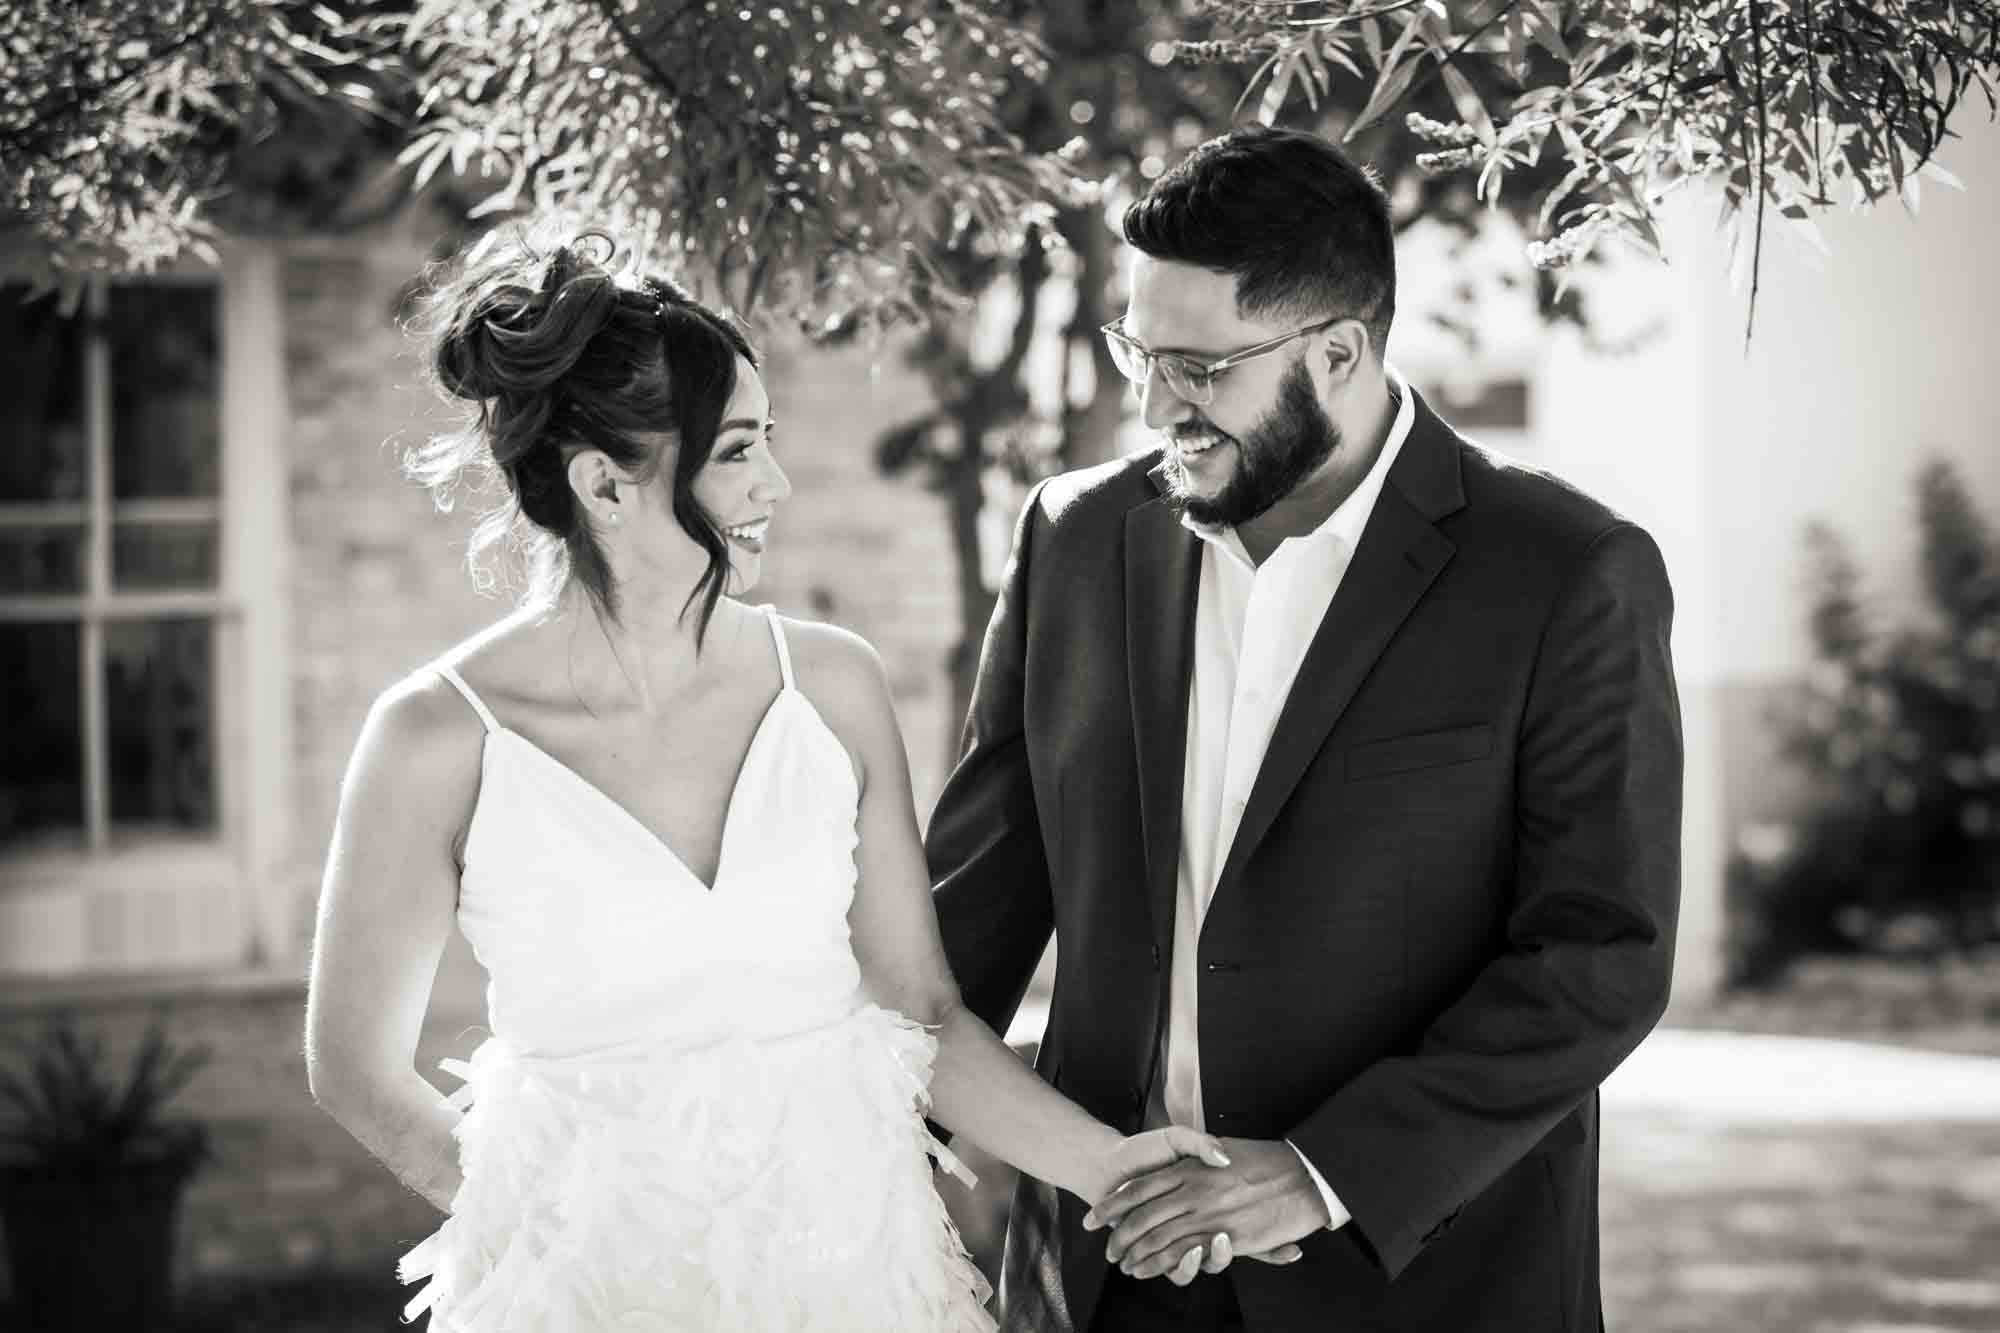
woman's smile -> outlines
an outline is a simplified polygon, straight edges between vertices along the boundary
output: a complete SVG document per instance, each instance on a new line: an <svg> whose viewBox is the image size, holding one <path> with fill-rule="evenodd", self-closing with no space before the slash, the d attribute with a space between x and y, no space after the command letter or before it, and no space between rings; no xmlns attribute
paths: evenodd
<svg viewBox="0 0 2000 1333"><path fill-rule="evenodd" d="M741 524L721 528L726 539L754 554L761 554L764 549L766 535L771 521L771 516L767 514L761 517Z"/></svg>

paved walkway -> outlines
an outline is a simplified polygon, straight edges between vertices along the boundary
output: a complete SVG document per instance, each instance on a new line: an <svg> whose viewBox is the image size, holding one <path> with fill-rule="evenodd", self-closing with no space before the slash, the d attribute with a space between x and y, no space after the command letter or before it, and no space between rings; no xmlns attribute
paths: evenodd
<svg viewBox="0 0 2000 1333"><path fill-rule="evenodd" d="M2000 1057L1929 1052L1873 1043L1666 1028L1653 1033L1604 1086L1601 1206L1604 1304L1611 1333L2000 1333ZM1009 1037L1033 1039L1044 1017L1026 1013Z"/></svg>
<svg viewBox="0 0 2000 1333"><path fill-rule="evenodd" d="M1873 1043L1668 1028L1655 1031L1602 1088L1606 1116L1630 1109L1724 1118L1737 1123L1879 1123L1915 1120L2000 1123L2000 1058L1924 1051Z"/></svg>
<svg viewBox="0 0 2000 1333"><path fill-rule="evenodd" d="M1602 1233L1606 1315L1612 1333L1993 1333L2000 1328L2000 1059L1843 1041L1667 1029L1655 1033L1604 1086Z"/></svg>

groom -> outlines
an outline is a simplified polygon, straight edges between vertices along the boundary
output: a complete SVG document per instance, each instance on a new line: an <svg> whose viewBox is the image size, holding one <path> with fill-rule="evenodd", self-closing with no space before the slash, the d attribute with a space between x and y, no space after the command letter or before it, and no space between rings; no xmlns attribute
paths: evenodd
<svg viewBox="0 0 2000 1333"><path fill-rule="evenodd" d="M1127 314L1104 331L1161 444L1143 455L1048 480L1029 497L985 644L963 754L935 810L927 846L948 954L970 1007L1004 1032L1053 930L1060 964L1037 1069L1065 1094L1120 1129L1179 1122L1223 1136L1231 1167L1182 1164L1130 1183L1087 1220L1085 1203L1024 1178L1009 1223L1003 1290L1007 1328L1593 1332L1600 1327L1597 1224L1598 1085L1656 1023L1667 1000L1678 892L1681 750L1669 645L1672 593L1649 535L1572 487L1460 438L1382 359L1396 298L1391 218L1376 182L1323 140L1297 132L1242 128L1197 149L1124 214L1134 257Z"/></svg>

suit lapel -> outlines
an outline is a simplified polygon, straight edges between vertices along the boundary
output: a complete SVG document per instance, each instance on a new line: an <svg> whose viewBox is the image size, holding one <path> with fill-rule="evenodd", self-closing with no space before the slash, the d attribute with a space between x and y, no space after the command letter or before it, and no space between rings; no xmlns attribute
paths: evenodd
<svg viewBox="0 0 2000 1333"><path fill-rule="evenodd" d="M1200 561L1199 539L1183 526L1171 505L1156 499L1127 513L1125 537L1125 604L1129 681L1145 843L1147 898L1152 910L1155 939L1163 959L1170 956L1175 886L1180 842L1188 696Z"/></svg>
<svg viewBox="0 0 2000 1333"><path fill-rule="evenodd" d="M1279 717L1217 885L1218 897L1242 870L1394 634L1456 551L1431 520L1462 506L1456 436L1417 398L1415 423L1378 498L1349 567L1307 651Z"/></svg>

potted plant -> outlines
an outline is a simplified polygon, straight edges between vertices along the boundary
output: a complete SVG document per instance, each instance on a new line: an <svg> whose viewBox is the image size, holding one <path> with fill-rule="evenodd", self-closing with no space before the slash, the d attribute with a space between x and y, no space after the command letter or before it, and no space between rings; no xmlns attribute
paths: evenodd
<svg viewBox="0 0 2000 1333"><path fill-rule="evenodd" d="M81 1035L67 1016L52 1021L36 1041L16 1044L23 1056L0 1070L0 1216L18 1313L36 1333L93 1333L114 1329L136 1332L169 1328L172 1315L171 1264L176 1213L183 1186L208 1154L208 1130L197 1121L168 1117L165 1107L208 1059L208 1049L170 1044L157 1017L148 1027L122 1083L105 1075L101 1038Z"/></svg>

